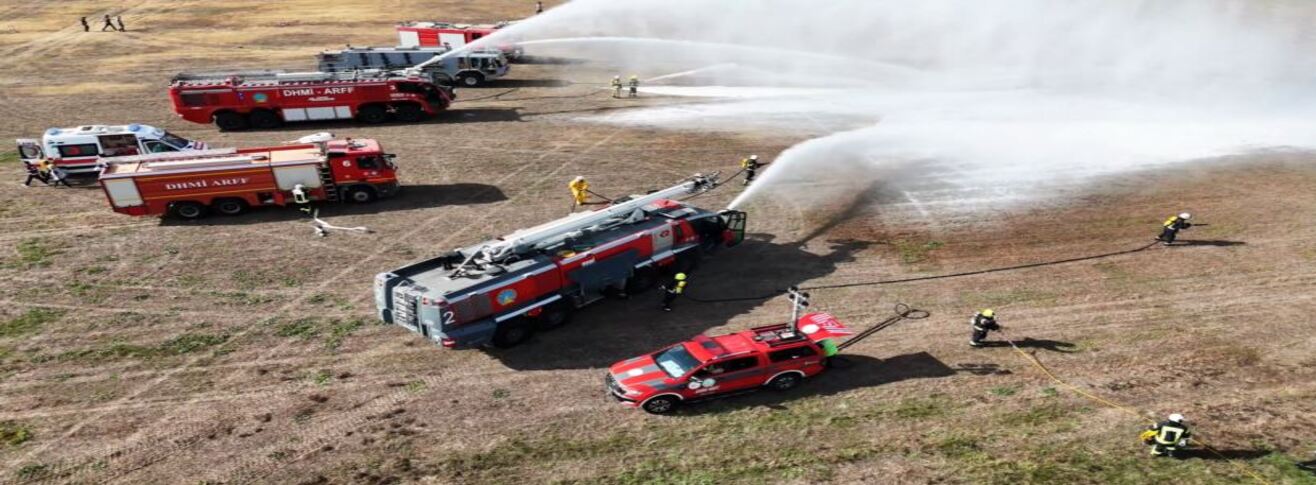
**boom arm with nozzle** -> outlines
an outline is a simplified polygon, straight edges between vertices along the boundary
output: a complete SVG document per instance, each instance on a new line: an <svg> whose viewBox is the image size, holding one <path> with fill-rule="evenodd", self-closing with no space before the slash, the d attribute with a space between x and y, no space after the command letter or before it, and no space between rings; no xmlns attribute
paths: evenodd
<svg viewBox="0 0 1316 485"><path fill-rule="evenodd" d="M455 275L461 276L472 263L482 265L501 263L516 255L536 249L551 247L587 229L596 228L602 229L620 224L637 221L645 217L643 207L663 199L680 200L709 191L719 185L718 172L708 175L696 174L680 184L627 200L594 211L577 213L542 225L514 232L480 248L468 256L457 269Z"/></svg>

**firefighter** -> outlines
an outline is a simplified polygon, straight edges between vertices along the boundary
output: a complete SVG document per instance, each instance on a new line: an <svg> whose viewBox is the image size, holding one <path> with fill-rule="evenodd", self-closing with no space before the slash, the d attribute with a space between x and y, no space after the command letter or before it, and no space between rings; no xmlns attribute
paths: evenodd
<svg viewBox="0 0 1316 485"><path fill-rule="evenodd" d="M989 331L996 330L1000 330L1000 326L997 323L994 317L994 310L990 309L985 309L975 314L971 319L972 330L970 345L975 348L983 346L983 341L987 336Z"/></svg>
<svg viewBox="0 0 1316 485"><path fill-rule="evenodd" d="M589 185L586 179L582 176L576 176L568 185L570 190L576 207L584 205L588 203L587 201L589 193Z"/></svg>
<svg viewBox="0 0 1316 485"><path fill-rule="evenodd" d="M88 23L87 17L84 16L80 18L81 25L84 27L84 32L89 32L90 30L89 21Z"/></svg>
<svg viewBox="0 0 1316 485"><path fill-rule="evenodd" d="M106 29L113 31L117 31L117 29L113 23L111 17L107 14L103 16L104 23L101 32L108 30Z"/></svg>
<svg viewBox="0 0 1316 485"><path fill-rule="evenodd" d="M536 14L541 14L543 11L543 2L541 1L537 1L536 4Z"/></svg>
<svg viewBox="0 0 1316 485"><path fill-rule="evenodd" d="M51 166L49 169L49 184L57 187L62 184L66 187L71 187L67 180L67 173L63 168L56 166Z"/></svg>
<svg viewBox="0 0 1316 485"><path fill-rule="evenodd" d="M620 98L622 89L622 83L620 75L615 75L611 82L611 85L613 89L613 98Z"/></svg>
<svg viewBox="0 0 1316 485"><path fill-rule="evenodd" d="M664 293L662 302L663 310L668 312L672 311L671 305L683 292L687 283L686 281L687 277L684 273L676 273L670 282L662 286Z"/></svg>
<svg viewBox="0 0 1316 485"><path fill-rule="evenodd" d="M743 182L743 186L748 186L755 178L758 169L766 165L765 163L760 163L757 155L752 155L749 157L741 160L741 168L745 171L745 178Z"/></svg>
<svg viewBox="0 0 1316 485"><path fill-rule="evenodd" d="M116 16L116 21L118 29L118 31L122 32L126 31L125 27L123 23L122 18L121 16Z"/></svg>
<svg viewBox="0 0 1316 485"><path fill-rule="evenodd" d="M1151 446L1150 453L1154 456L1165 456L1174 458L1180 449L1187 446L1191 433L1184 421L1184 417L1180 414L1176 413L1170 415L1167 420L1150 426L1144 434L1146 443Z"/></svg>
<svg viewBox="0 0 1316 485"><path fill-rule="evenodd" d="M629 97L634 98L638 95L639 80L636 74L632 74L629 79Z"/></svg>
<svg viewBox="0 0 1316 485"><path fill-rule="evenodd" d="M1162 241L1164 245L1169 245L1174 242L1179 231L1190 228L1193 225L1188 221L1192 218L1190 213L1185 212L1167 219L1163 224L1163 231L1156 239Z"/></svg>
<svg viewBox="0 0 1316 485"><path fill-rule="evenodd" d="M49 184L49 177L47 173L42 172L36 164L24 160L23 164L27 172L27 177L23 185L29 187L31 182L35 179L41 181L42 183Z"/></svg>

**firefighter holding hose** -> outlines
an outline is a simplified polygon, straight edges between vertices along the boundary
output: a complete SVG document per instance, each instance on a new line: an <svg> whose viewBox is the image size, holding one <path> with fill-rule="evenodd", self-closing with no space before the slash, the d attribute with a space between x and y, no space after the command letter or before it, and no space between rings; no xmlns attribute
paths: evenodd
<svg viewBox="0 0 1316 485"><path fill-rule="evenodd" d="M568 184L569 190L570 190L576 207L582 206L588 204L589 185L586 179L582 176L577 176Z"/></svg>
<svg viewBox="0 0 1316 485"><path fill-rule="evenodd" d="M972 330L970 345L973 347L978 348L983 346L983 341L991 330L1000 330L1000 326L996 321L994 317L994 310L990 309L984 309L974 315L971 319Z"/></svg>
<svg viewBox="0 0 1316 485"><path fill-rule="evenodd" d="M1175 240L1179 231L1190 228L1193 224L1189 222L1192 214L1185 212L1176 216L1172 216L1163 223L1163 231L1156 239L1162 241L1164 245L1171 245Z"/></svg>
<svg viewBox="0 0 1316 485"><path fill-rule="evenodd" d="M662 302L663 310L667 312L672 311L671 305L683 292L687 283L686 280L687 278L685 273L676 273L670 282L662 286L664 293Z"/></svg>
<svg viewBox="0 0 1316 485"><path fill-rule="evenodd" d="M741 167L745 173L745 178L743 181L743 186L748 186L755 179L758 169L766 165L765 163L761 163L757 155L752 155L747 158L741 160Z"/></svg>
<svg viewBox="0 0 1316 485"><path fill-rule="evenodd" d="M1187 446L1191 433L1184 421L1182 414L1173 413L1166 420L1151 426L1143 433L1143 441L1151 446L1150 452L1154 456L1163 456L1175 458L1178 451Z"/></svg>
<svg viewBox="0 0 1316 485"><path fill-rule="evenodd" d="M629 97L634 98L638 96L638 88L640 82L637 75L632 74L629 79Z"/></svg>

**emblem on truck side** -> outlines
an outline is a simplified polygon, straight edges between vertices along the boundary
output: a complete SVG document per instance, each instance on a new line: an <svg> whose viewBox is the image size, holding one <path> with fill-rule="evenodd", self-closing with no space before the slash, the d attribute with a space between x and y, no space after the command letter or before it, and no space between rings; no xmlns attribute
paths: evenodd
<svg viewBox="0 0 1316 485"><path fill-rule="evenodd" d="M505 306L515 302L517 296L517 292L513 289L506 289L499 292L496 297L498 304Z"/></svg>

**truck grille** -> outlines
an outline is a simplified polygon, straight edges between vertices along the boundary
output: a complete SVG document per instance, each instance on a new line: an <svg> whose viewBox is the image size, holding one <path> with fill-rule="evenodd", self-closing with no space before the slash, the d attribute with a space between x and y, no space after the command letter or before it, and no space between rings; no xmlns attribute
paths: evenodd
<svg viewBox="0 0 1316 485"><path fill-rule="evenodd" d="M394 289L393 294L392 314L394 323L408 328L414 331L418 330L417 324L418 302L418 297L406 291L407 289L400 286Z"/></svg>

